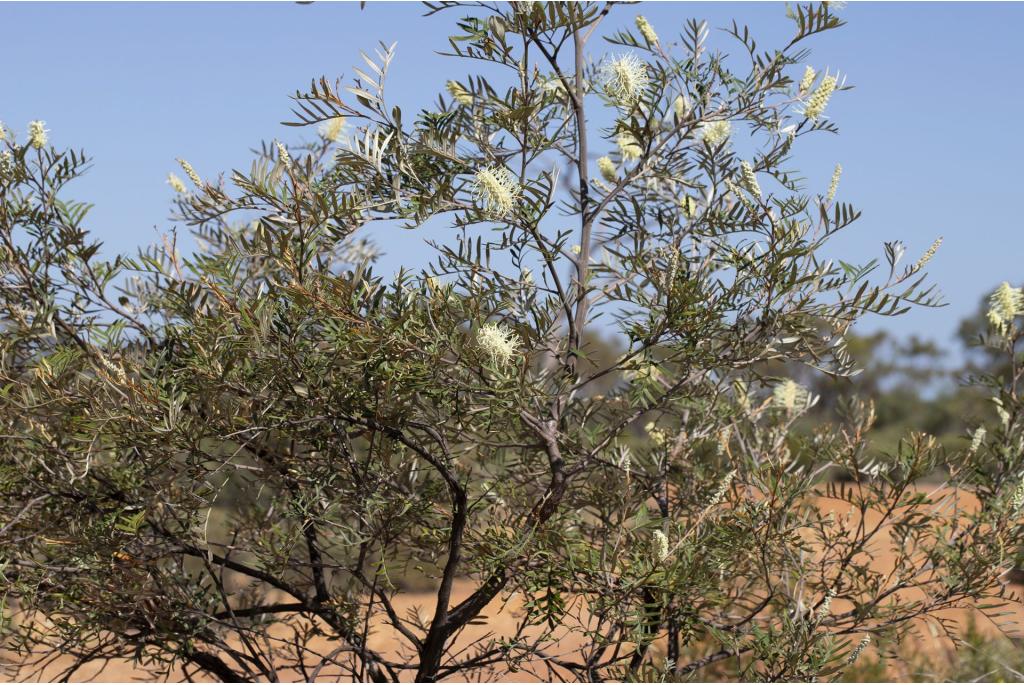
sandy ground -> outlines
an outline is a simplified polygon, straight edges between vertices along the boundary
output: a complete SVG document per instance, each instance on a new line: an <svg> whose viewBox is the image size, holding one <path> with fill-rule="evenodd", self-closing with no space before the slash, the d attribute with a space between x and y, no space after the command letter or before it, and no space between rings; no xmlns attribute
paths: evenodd
<svg viewBox="0 0 1024 685"><path fill-rule="evenodd" d="M491 637L514 633L519 602L514 599L504 605L497 599L482 612L486 619L468 627L456 643L457 648L463 648ZM149 671L128 661L110 662L100 671L99 666L83 668L73 676L72 681L150 681L154 678ZM916 632L917 638L908 648L920 654L932 654L937 658L947 658L950 642L927 623L919 622ZM412 612L429 615L433 612L435 597L431 592L402 593L394 599L398 616L405 616ZM404 661L402 642L391 630L381 624L372 634L370 645L392 660ZM508 682L557 680L557 674L552 674L536 662L517 672L505 673L498 680ZM941 617L955 620L962 626L966 624L970 614L974 614L979 630L994 637L999 633L995 625L972 609L959 609L942 612ZM877 568L891 567L893 556L888 547L887 536L883 535L872 549L873 559L870 563ZM473 591L476 583L468 578L456 582L453 599L456 603ZM67 657L61 657L42 674L43 679L54 679L72 661ZM561 641L558 646L559 655L571 654L579 647L581 636L574 635ZM1002 618L1016 621L1020 625L1024 625L1024 609L1019 605L1006 607L1010 614ZM890 666L890 676L895 680L906 680L910 678L910 672L901 672L898 663ZM338 643L321 640L323 653L330 652ZM823 499L821 505L824 510L832 509L835 503ZM0 652L0 679L6 678L3 669L4 654ZM282 679L300 680L296 674L281 673ZM183 674L179 672L172 675L172 680L182 680ZM869 514L869 525L878 516ZM1015 590L1019 595L1024 588L1016 586ZM413 672L407 673L411 681ZM837 514L843 511L837 507Z"/></svg>

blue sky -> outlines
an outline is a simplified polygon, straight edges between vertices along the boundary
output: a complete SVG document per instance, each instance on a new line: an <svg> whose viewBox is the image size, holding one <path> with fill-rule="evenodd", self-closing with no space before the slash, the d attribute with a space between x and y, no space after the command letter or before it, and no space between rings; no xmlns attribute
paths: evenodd
<svg viewBox="0 0 1024 685"><path fill-rule="evenodd" d="M388 89L395 103L412 112L431 101L449 77L464 75L471 66L438 56L458 12L425 18L419 3L315 3L307 6L288 3L0 4L0 119L23 135L28 120L45 118L54 144L85 148L95 159L94 169L75 188L76 198L96 203L90 227L106 245L105 252L133 250L174 225L168 220L171 191L164 181L178 155L187 158L206 177L247 164L260 140L314 135L279 125L289 118L290 95L316 77L350 75L362 49L369 52L379 40L399 43ZM974 310L980 297L1003 280L1024 281L1020 216L1024 140L1018 120L1024 104L1020 79L1024 58L1018 48L1024 5L996 3L850 3L840 12L849 25L812 42L811 65L841 70L856 89L836 95L827 112L842 130L839 137L823 135L797 149L795 164L814 187L825 188L836 161L845 169L840 195L864 211L864 218L834 244L835 255L854 261L882 255L882 241L900 239L908 245L907 259L916 259L938 235L946 239L930 270L950 302L944 310L918 310L898 319L869 320L862 330L886 327L901 335L918 333L948 344L958 319ZM712 27L725 27L732 18L748 25L764 48L780 44L793 30L782 3L662 3L618 7L605 28L630 25L636 13L644 13L662 36L677 35L688 17L706 18ZM390 249L386 267L413 256L408 242ZM718 31L712 39L723 48L733 45Z"/></svg>

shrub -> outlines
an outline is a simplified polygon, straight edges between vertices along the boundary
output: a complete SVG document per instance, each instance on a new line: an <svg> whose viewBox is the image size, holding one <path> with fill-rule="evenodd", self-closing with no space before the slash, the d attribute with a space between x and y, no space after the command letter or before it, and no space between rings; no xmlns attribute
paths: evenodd
<svg viewBox="0 0 1024 685"><path fill-rule="evenodd" d="M79 665L115 658L136 658L156 675L204 673L220 679L470 679L528 667L551 679L687 678L717 667L744 679L807 679L839 674L865 635L886 640L939 609L1004 595L999 580L1016 545L1022 438L1017 380L993 379L1004 420L975 445L948 454L927 435L910 435L880 467L866 443L874 414L869 402L847 401L842 423L799 434L789 429L816 398L791 380L765 375L770 363L799 363L838 376L855 373L843 337L864 313L887 315L939 303L922 272L934 249L907 267L899 244L887 244L884 261L860 266L824 258L830 239L860 216L838 193L839 173L809 192L788 162L803 138L837 132L828 103L847 94L839 76L804 68L806 39L840 26L827 4L793 8L794 39L765 52L738 23L725 30L736 54L717 51L705 23L690 20L675 38L637 17L637 30L609 33L613 57L592 50L610 6L552 2L464 8L449 50L488 72L447 82L447 95L413 117L387 104L384 81L395 51L383 44L347 88L323 78L295 97L295 125L319 127L315 143L265 144L249 168L215 180L182 163L190 184L174 176L176 219L192 227L201 249L182 257L174 240L107 262L84 227L89 205L67 198L65 187L89 165L84 153L51 147L41 124L25 146L5 132L0 189L0 432L0 551L7 610L3 645L37 668L62 651ZM445 227L424 264L387 277L376 273L374 235L428 225ZM515 595L523 608L513 629L459 642ZM436 599L426 612L399 614L397 601L414 583L428 583ZM1004 292L992 334L1012 357L1018 337ZM945 491L920 491L916 480L941 467L951 474ZM890 566L870 563L874 549L895 549ZM382 647L377 634L392 636L401 648Z"/></svg>

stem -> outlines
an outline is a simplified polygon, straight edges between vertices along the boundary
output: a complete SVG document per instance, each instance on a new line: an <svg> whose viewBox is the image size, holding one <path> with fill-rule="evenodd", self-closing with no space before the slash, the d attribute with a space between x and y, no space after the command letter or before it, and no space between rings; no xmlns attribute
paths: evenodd
<svg viewBox="0 0 1024 685"><path fill-rule="evenodd" d="M577 157L576 161L579 179L581 229L580 234L580 253L576 261L577 283L577 296L575 317L570 329L567 362L569 374L578 383L578 358L583 328L586 322L589 308L588 286L592 228L595 217L588 212L590 202L589 189L588 154L588 143L584 102L583 68L584 64L583 52L585 39L577 28L573 34L575 56L575 80L572 101L576 122L577 136Z"/></svg>

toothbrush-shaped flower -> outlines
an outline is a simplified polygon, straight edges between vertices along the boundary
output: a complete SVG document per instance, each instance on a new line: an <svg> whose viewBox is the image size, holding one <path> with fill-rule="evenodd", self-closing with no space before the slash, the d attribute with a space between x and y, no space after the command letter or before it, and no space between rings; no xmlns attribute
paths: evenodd
<svg viewBox="0 0 1024 685"><path fill-rule="evenodd" d="M1006 333L1010 324L1016 316L1024 312L1024 293L1021 288L1015 288L1011 286L1007 282L1003 282L990 297L990 305L987 317L992 326L1002 335Z"/></svg>
<svg viewBox="0 0 1024 685"><path fill-rule="evenodd" d="M198 187L202 187L204 184L201 178L189 162L180 158L176 161L178 161L183 170L193 183Z"/></svg>
<svg viewBox="0 0 1024 685"><path fill-rule="evenodd" d="M831 179L827 194L827 201L832 202L835 197L842 172L842 168L840 164L837 163L835 167L833 175Z"/></svg>
<svg viewBox="0 0 1024 685"><path fill-rule="evenodd" d="M630 106L636 103L650 83L650 79L647 73L647 65L640 59L632 54L625 54L606 63L602 70L602 81L606 92L610 97L621 105Z"/></svg>
<svg viewBox="0 0 1024 685"><path fill-rule="evenodd" d="M651 45L657 45L659 41L658 36L651 25L644 16L638 15L635 21L637 28L646 41Z"/></svg>
<svg viewBox="0 0 1024 685"><path fill-rule="evenodd" d="M681 121L686 119L689 115L692 109L692 106L688 98L684 95L680 94L675 99L673 103L673 107L676 117Z"/></svg>
<svg viewBox="0 0 1024 685"><path fill-rule="evenodd" d="M625 161L634 161L640 159L643 154L643 149L634 136L627 132L623 132L617 138L617 143L621 157Z"/></svg>
<svg viewBox="0 0 1024 685"><path fill-rule="evenodd" d="M489 356L491 361L494 366L504 367L512 360L521 344L521 340L517 334L504 324L486 323L478 330L476 338L477 344L482 351Z"/></svg>
<svg viewBox="0 0 1024 685"><path fill-rule="evenodd" d="M452 97L459 105L466 106L471 106L474 101L473 95L469 92L460 84L452 79L446 82L446 89Z"/></svg>
<svg viewBox="0 0 1024 685"><path fill-rule="evenodd" d="M42 149L48 144L48 131L45 127L45 121L37 120L29 123L28 128L29 142L32 147L36 149Z"/></svg>
<svg viewBox="0 0 1024 685"><path fill-rule="evenodd" d="M798 90L798 94L802 97L808 93L817 75L815 70L811 66L806 66L803 76L799 84Z"/></svg>
<svg viewBox="0 0 1024 685"><path fill-rule="evenodd" d="M329 142L336 143L340 139L346 124L346 118L343 116L337 116L323 122L319 127L318 132L321 138Z"/></svg>
<svg viewBox="0 0 1024 685"><path fill-rule="evenodd" d="M609 156L603 156L597 160L598 168L604 180L610 183L616 182L617 174L615 166Z"/></svg>
<svg viewBox="0 0 1024 685"><path fill-rule="evenodd" d="M773 393L773 404L775 408L791 412L801 410L805 408L808 400L808 391L796 382L790 379L787 379L775 386Z"/></svg>
<svg viewBox="0 0 1024 685"><path fill-rule="evenodd" d="M651 553L656 562L660 563L665 561L669 555L669 541L665 533L659 530L655 530L652 534L651 543Z"/></svg>
<svg viewBox="0 0 1024 685"><path fill-rule="evenodd" d="M168 174L167 182L176 193L181 194L187 194L187 189L183 181L173 173Z"/></svg>
<svg viewBox="0 0 1024 685"><path fill-rule="evenodd" d="M805 116L812 121L816 121L823 113L838 83L837 77L826 74L808 100L807 104L804 111Z"/></svg>
<svg viewBox="0 0 1024 685"><path fill-rule="evenodd" d="M741 164L741 170L743 186L753 195L756 197L761 197L761 190L758 183L757 178L752 166L749 162L743 161Z"/></svg>
<svg viewBox="0 0 1024 685"><path fill-rule="evenodd" d="M702 138L708 145L713 147L729 138L731 134L731 123L728 121L711 121L705 123L701 126Z"/></svg>
<svg viewBox="0 0 1024 685"><path fill-rule="evenodd" d="M499 217L507 216L513 210L521 192L520 184L514 175L505 167L491 167L477 171L473 188L476 200L490 213Z"/></svg>

